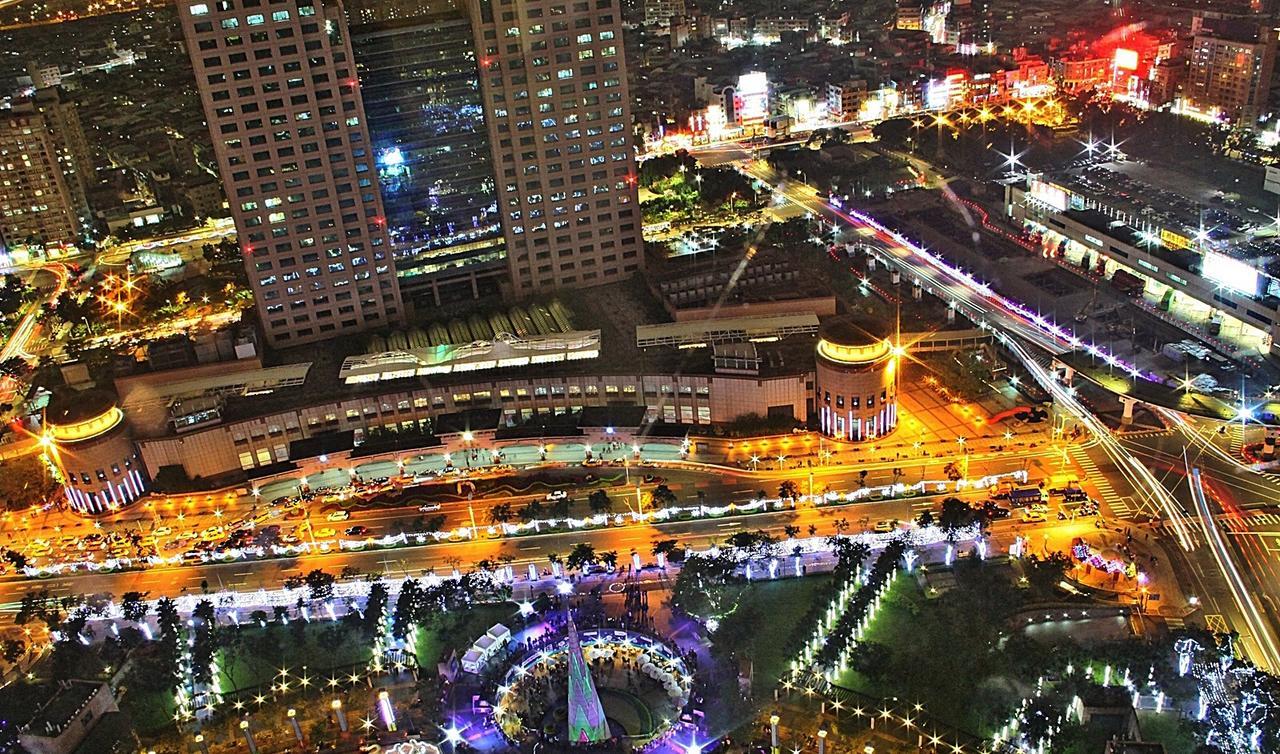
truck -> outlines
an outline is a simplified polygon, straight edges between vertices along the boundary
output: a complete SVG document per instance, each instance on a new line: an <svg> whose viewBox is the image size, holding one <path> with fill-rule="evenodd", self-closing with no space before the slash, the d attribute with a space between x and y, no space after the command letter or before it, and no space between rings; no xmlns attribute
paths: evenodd
<svg viewBox="0 0 1280 754"><path fill-rule="evenodd" d="M1113 287L1125 295L1135 298L1141 296L1145 288L1145 283L1143 279L1123 269L1117 269L1113 274L1110 280Z"/></svg>

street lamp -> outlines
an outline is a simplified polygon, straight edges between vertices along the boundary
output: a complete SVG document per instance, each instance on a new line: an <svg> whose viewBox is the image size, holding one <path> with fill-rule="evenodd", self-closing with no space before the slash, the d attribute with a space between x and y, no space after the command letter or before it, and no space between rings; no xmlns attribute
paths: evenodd
<svg viewBox="0 0 1280 754"><path fill-rule="evenodd" d="M340 732L344 733L348 732L348 723L341 700L335 698L330 703L331 709L335 712L339 726Z"/></svg>

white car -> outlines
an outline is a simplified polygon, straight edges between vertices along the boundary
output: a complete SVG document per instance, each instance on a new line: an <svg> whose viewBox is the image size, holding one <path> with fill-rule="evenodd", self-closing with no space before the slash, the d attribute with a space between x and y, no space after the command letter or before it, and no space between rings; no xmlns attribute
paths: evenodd
<svg viewBox="0 0 1280 754"><path fill-rule="evenodd" d="M552 502L562 501L568 498L567 492L560 490L554 490L546 495L546 500Z"/></svg>
<svg viewBox="0 0 1280 754"><path fill-rule="evenodd" d="M155 529L152 533L155 536L166 536L172 533L172 529L167 526L162 526Z"/></svg>
<svg viewBox="0 0 1280 754"><path fill-rule="evenodd" d="M328 514L327 519L329 521L334 522L347 521L350 517L350 513L345 510L339 510Z"/></svg>
<svg viewBox="0 0 1280 754"><path fill-rule="evenodd" d="M426 504L419 507L417 511L426 513L438 511L442 508L440 504Z"/></svg>

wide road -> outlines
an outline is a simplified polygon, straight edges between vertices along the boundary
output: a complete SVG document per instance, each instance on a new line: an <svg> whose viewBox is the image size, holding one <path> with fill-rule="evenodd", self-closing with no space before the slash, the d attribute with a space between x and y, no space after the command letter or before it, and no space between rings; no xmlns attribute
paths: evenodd
<svg viewBox="0 0 1280 754"><path fill-rule="evenodd" d="M1166 483L1126 445L1120 443L1112 433L1076 399L1074 390L1059 383L1046 366L1047 359L1028 349L1054 354L1084 348L1124 369L1126 365L1014 301L1008 299L932 253L900 237L864 213L834 207L807 185L784 181L762 161L747 158L736 163L739 170L771 187L775 193L797 204L843 232L843 240L864 244L933 294L948 301L973 322L993 330L1053 398L1059 410L1068 414L1099 441L1089 458L1116 484L1127 488L1137 506L1154 512L1165 522L1161 531L1190 566L1231 597L1217 606L1227 614L1234 613L1233 628L1253 638L1242 644L1249 657L1257 664L1272 671L1280 669L1280 647L1275 619L1255 607L1248 583L1236 575L1246 569L1241 551L1217 545L1217 538L1197 535L1197 528L1214 525L1213 520L1202 520L1188 495L1175 496ZM1214 454L1223 467L1209 468L1204 474L1210 486L1217 477L1242 473L1240 468L1218 454ZM1179 430L1179 445L1196 443L1198 435ZM1203 518L1210 519L1214 513L1211 509Z"/></svg>
<svg viewBox="0 0 1280 754"><path fill-rule="evenodd" d="M1202 601L1208 625L1219 630L1240 632L1243 649L1253 658L1277 653L1273 634L1258 635L1257 622L1263 622L1274 632L1280 625L1280 503L1280 485L1273 476L1257 474L1216 443L1216 434L1206 422L1181 422L1171 411L1167 417L1175 429L1165 434L1136 437L1124 443L1158 474L1186 511L1187 529L1194 534L1196 549L1187 560L1185 576ZM1197 512L1186 470L1188 465L1199 469L1210 516L1207 525L1218 527L1227 548L1220 565L1214 556L1215 538L1207 536L1204 519ZM1241 578L1244 590L1233 590L1227 578Z"/></svg>
<svg viewBox="0 0 1280 754"><path fill-rule="evenodd" d="M294 558L214 564L198 563L125 573L99 574L82 573L45 579L30 579L12 574L0 579L0 602L11 610L24 592L47 588L60 595L139 590L162 594L178 593L204 581L246 588L278 585L284 574L315 568L338 571L348 565L363 572L430 569L459 557L464 564L505 553L524 559L543 561L550 552L566 552L577 541L590 541L600 549L617 549L625 555L634 547L641 548L660 532L679 538L714 537L757 525L751 516L651 525L630 525L601 531L429 545L365 552L311 554ZM680 506L695 505L701 493L709 505L748 501L761 489L774 496L782 479L795 481L802 495L809 493L807 468L738 475L661 469L650 470L667 478ZM814 492L855 490L863 483L872 487L894 482L893 463L899 464L906 474L896 479L906 482L944 478L942 467L951 457L932 457L913 464L903 461L813 470ZM1082 470L1066 462L1061 452L1046 445L1016 454L976 456L969 464L970 477L1025 470L1036 480L1088 479ZM367 526L375 536L408 529L424 515L413 507L372 509L354 512L348 521L327 522L323 511L312 511L311 530L299 532L305 539L335 540L344 528L357 524ZM938 505L938 498L918 498L911 502L860 503L810 512L802 525L816 524L827 534L833 519L845 518L853 525L871 525L882 518L915 519L921 510ZM506 504L515 509L540 495L443 502L438 513L446 517L445 530L471 526L472 517L486 536L492 506ZM615 514L635 508L634 487L610 489ZM780 532L790 514L770 514L760 517ZM575 495L579 500L574 515L585 515L584 495ZM273 519L287 529L303 522ZM642 490L652 490L652 484L641 484Z"/></svg>
<svg viewBox="0 0 1280 754"><path fill-rule="evenodd" d="M700 549L718 543L739 530L764 530L785 541L788 526L797 527L800 536L809 536L811 525L818 537L835 533L837 521L844 520L852 532L866 530L880 519L912 519L921 509L938 505L940 497L929 499L878 501L835 507L814 508L802 504L799 508L726 518L713 518L648 525L632 525L588 531L534 535L511 539L484 539L388 550L310 555L301 558L172 567L139 572L101 574L18 583L5 581L4 589L12 594L43 588L58 596L108 594L118 597L128 591L148 592L152 598L198 592L203 587L246 591L279 586L286 578L318 568L337 575L345 569L367 574L376 573L392 576L421 575L433 570L443 574L455 566L465 569L484 559L497 560L508 555L518 574L525 576L530 562L543 570L550 569L549 554L566 555L577 543L590 543L598 552L617 551L621 565L627 563L634 549L646 564L652 564L651 545L655 539L676 538L684 545ZM1071 538L1094 530L1092 519L1063 523L1051 517L1049 523L1025 525L1013 519L995 523L992 545L1004 551L1018 534L1029 537L1035 551L1064 548ZM5 606L6 612L16 609L13 596ZM976 501L983 493L968 496Z"/></svg>

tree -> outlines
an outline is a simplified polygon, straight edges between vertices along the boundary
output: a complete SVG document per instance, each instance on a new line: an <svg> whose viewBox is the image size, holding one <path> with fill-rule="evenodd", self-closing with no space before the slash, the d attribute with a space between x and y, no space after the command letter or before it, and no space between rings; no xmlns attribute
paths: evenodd
<svg viewBox="0 0 1280 754"><path fill-rule="evenodd" d="M660 554L664 555L671 561L680 561L684 559L685 553L685 549L680 547L676 539L663 539L653 541L651 550L652 554L656 556Z"/></svg>
<svg viewBox="0 0 1280 754"><path fill-rule="evenodd" d="M596 489L588 496L588 503L590 510L594 513L608 513L612 511L613 503L607 492L601 489Z"/></svg>
<svg viewBox="0 0 1280 754"><path fill-rule="evenodd" d="M367 639L371 639L381 631L388 605L389 597L386 585L379 579L371 584L361 624L362 632Z"/></svg>
<svg viewBox="0 0 1280 754"><path fill-rule="evenodd" d="M1026 575L1030 586L1043 598L1052 597L1056 592L1057 586L1063 579L1067 571L1072 565L1071 558L1061 551L1056 551L1044 557L1040 557L1034 554L1028 555L1023 562Z"/></svg>
<svg viewBox="0 0 1280 754"><path fill-rule="evenodd" d="M618 558L618 553L615 551L609 550L611 551L605 551L599 554L599 561L611 572L616 569Z"/></svg>
<svg viewBox="0 0 1280 754"><path fill-rule="evenodd" d="M967 502L955 497L948 497L943 500L937 524L941 530L945 533L947 541L954 543L960 531L969 526L973 520L973 510Z"/></svg>
<svg viewBox="0 0 1280 754"><path fill-rule="evenodd" d="M654 507L663 508L674 506L677 501L677 497L665 483L656 486L651 494Z"/></svg>
<svg viewBox="0 0 1280 754"><path fill-rule="evenodd" d="M145 600L146 594L135 591L131 591L126 593L122 596L121 605L122 612L125 619L136 623L141 623L146 618L147 612L147 606Z"/></svg>
<svg viewBox="0 0 1280 754"><path fill-rule="evenodd" d="M423 616L426 609L426 596L419 582L414 579L406 579L401 587L393 614L392 627L392 632L395 637L400 638L407 636L411 626L418 624Z"/></svg>
<svg viewBox="0 0 1280 754"><path fill-rule="evenodd" d="M934 525L935 521L933 512L927 509L922 511L917 520L918 525L923 528Z"/></svg>
<svg viewBox="0 0 1280 754"><path fill-rule="evenodd" d="M20 570L25 568L28 564L28 558L20 552L15 550L5 548L0 554L3 559L11 564L15 569Z"/></svg>
<svg viewBox="0 0 1280 754"><path fill-rule="evenodd" d="M319 569L314 569L306 574L304 581L310 592L310 599L314 601L326 601L332 599L334 590L333 588L336 580L334 576Z"/></svg>
<svg viewBox="0 0 1280 754"><path fill-rule="evenodd" d="M18 510L44 504L59 488L59 484L53 477L47 464L40 455L34 454L13 458L0 463L0 498L9 510Z"/></svg>
<svg viewBox="0 0 1280 754"><path fill-rule="evenodd" d="M534 520L541 519L544 514L544 507L542 502L538 500L534 500L519 509L517 515L524 523L528 523Z"/></svg>
<svg viewBox="0 0 1280 754"><path fill-rule="evenodd" d="M566 558L565 563L566 567L572 570L582 571L588 566L598 561L594 547L588 543L577 543Z"/></svg>
<svg viewBox="0 0 1280 754"><path fill-rule="evenodd" d="M671 592L672 606L690 615L705 619L719 618L728 612L728 607L737 603L743 578L737 574L738 560L726 550L715 554L707 553L687 555Z"/></svg>
<svg viewBox="0 0 1280 754"><path fill-rule="evenodd" d="M797 484L792 480L786 480L780 483L778 493L779 499L786 500L796 501L799 496L799 490Z"/></svg>
<svg viewBox="0 0 1280 754"><path fill-rule="evenodd" d="M879 684L886 680L892 666L892 655L888 647L881 643L865 641L858 641L854 643L849 665L851 669L861 674L873 684Z"/></svg>
<svg viewBox="0 0 1280 754"><path fill-rule="evenodd" d="M793 525L784 525L784 534L788 539L792 539L799 535L800 531L800 527Z"/></svg>
<svg viewBox="0 0 1280 754"><path fill-rule="evenodd" d="M513 515L512 509L510 503L501 503L491 506L488 512L488 516L489 520L492 525L498 525L506 523L512 519Z"/></svg>

